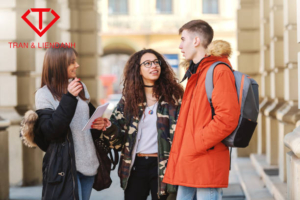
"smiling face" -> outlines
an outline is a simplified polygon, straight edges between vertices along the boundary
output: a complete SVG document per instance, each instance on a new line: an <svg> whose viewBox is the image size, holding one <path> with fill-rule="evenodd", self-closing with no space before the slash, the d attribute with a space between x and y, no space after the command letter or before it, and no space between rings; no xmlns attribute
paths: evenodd
<svg viewBox="0 0 300 200"><path fill-rule="evenodd" d="M145 85L154 85L155 81L158 80L159 77L161 72L161 68L159 62L157 58L154 54L150 53L145 53L141 58L140 62L141 66L140 67L140 74L142 77ZM149 67L149 68L146 67L150 66Z"/></svg>
<svg viewBox="0 0 300 200"><path fill-rule="evenodd" d="M75 54L71 61L71 63L68 67L67 69L68 75L68 79L75 78L76 76L76 72L79 66L79 65L76 60L76 57Z"/></svg>
<svg viewBox="0 0 300 200"><path fill-rule="evenodd" d="M196 38L194 33L190 32L187 30L183 30L181 34L181 42L179 48L183 54L183 58L184 56L186 60L193 60L196 54L196 49L195 42L196 44L195 38Z"/></svg>

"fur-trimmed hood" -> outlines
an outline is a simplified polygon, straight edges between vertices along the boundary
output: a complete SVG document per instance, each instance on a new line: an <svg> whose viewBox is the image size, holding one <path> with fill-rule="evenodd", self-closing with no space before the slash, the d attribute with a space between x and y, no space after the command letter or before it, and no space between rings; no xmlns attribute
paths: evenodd
<svg viewBox="0 0 300 200"><path fill-rule="evenodd" d="M207 55L211 55L213 56L220 57L224 56L226 57L230 57L232 53L231 45L227 41L221 40L215 40L208 46L207 51Z"/></svg>
<svg viewBox="0 0 300 200"><path fill-rule="evenodd" d="M26 112L22 121L21 122L20 133L20 137L24 144L29 147L32 148L37 147L37 145L34 141L34 130L35 124L38 119L38 116L36 112L32 110L30 110Z"/></svg>
<svg viewBox="0 0 300 200"><path fill-rule="evenodd" d="M230 57L232 53L232 49L230 43L226 41L222 40L215 40L209 45L207 49L206 54L208 56L224 57ZM188 69L190 65L190 61L184 60L184 61L180 63L180 67L181 66L186 69Z"/></svg>

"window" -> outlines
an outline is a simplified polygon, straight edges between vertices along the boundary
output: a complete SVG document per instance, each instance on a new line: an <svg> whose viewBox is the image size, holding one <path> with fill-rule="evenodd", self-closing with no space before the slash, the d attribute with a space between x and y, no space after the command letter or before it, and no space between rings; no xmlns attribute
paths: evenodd
<svg viewBox="0 0 300 200"><path fill-rule="evenodd" d="M128 14L128 4L127 0L109 0L108 5L109 3L108 8L109 6L108 13L111 14Z"/></svg>
<svg viewBox="0 0 300 200"><path fill-rule="evenodd" d="M156 0L156 12L159 14L171 14L172 12L172 0Z"/></svg>
<svg viewBox="0 0 300 200"><path fill-rule="evenodd" d="M219 10L218 1L220 0L203 0L203 14L219 14Z"/></svg>

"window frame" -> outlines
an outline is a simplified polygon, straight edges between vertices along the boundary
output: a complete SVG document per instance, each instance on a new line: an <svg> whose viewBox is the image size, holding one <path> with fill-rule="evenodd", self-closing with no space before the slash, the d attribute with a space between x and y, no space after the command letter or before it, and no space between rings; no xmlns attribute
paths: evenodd
<svg viewBox="0 0 300 200"><path fill-rule="evenodd" d="M123 0L126 1L126 13L118 12L114 12L110 13L110 1L112 0L108 0L108 5L107 3L108 9L108 15L112 16L119 15L129 15L129 0ZM113 0L116 1L123 1L121 0Z"/></svg>
<svg viewBox="0 0 300 200"><path fill-rule="evenodd" d="M169 11L165 12L167 11L162 11L158 12L158 1L164 1L162 0L156 0L155 3L155 10L156 14L161 15L170 15L174 14L174 1L172 0L170 0L171 4L171 9L169 13ZM164 0L166 1L168 0Z"/></svg>
<svg viewBox="0 0 300 200"><path fill-rule="evenodd" d="M205 15L220 15L220 0L216 0L217 2L217 7L218 5L217 9L217 13L204 13L204 0L202 0L202 14ZM210 1L212 0L208 0Z"/></svg>

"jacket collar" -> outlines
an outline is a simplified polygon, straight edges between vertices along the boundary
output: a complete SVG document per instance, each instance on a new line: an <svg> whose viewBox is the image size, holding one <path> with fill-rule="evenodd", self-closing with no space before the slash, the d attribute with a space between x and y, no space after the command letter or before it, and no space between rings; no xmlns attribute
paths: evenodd
<svg viewBox="0 0 300 200"><path fill-rule="evenodd" d="M193 75L191 74L195 74L198 70L199 66L205 58L209 57L210 56L204 55L206 56L202 58L197 64L193 63L193 62L191 59L189 67L186 72L183 78L180 83L182 83L187 77L188 79Z"/></svg>

